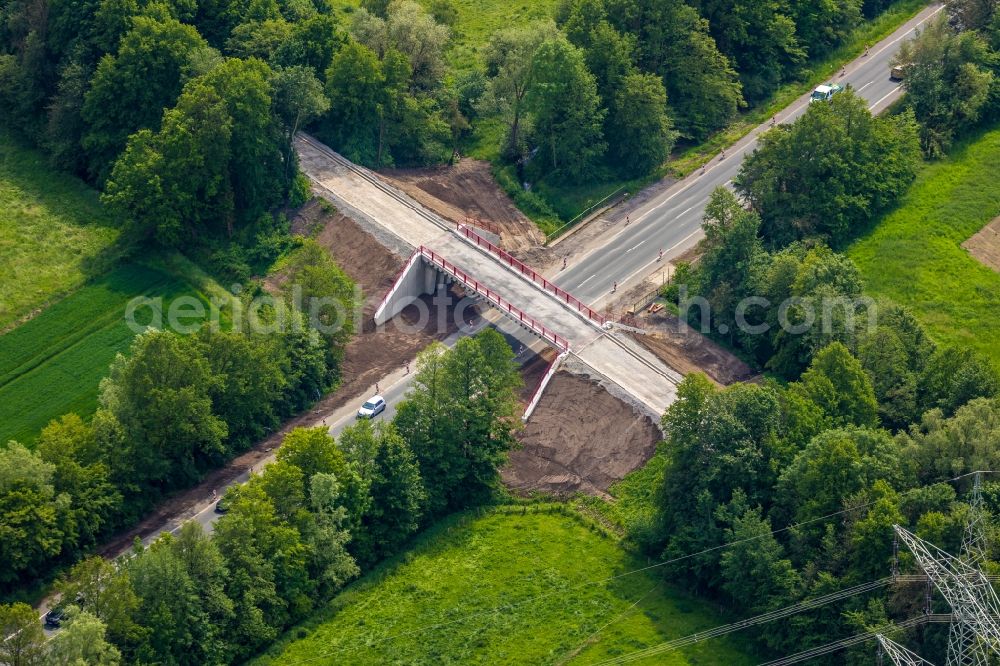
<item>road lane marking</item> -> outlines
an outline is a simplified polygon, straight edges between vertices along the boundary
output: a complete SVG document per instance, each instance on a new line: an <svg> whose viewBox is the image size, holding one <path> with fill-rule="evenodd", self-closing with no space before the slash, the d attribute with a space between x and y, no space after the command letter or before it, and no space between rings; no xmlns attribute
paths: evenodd
<svg viewBox="0 0 1000 666"><path fill-rule="evenodd" d="M582 282L580 283L579 287L581 287L595 277L596 277L596 274L594 274L592 275Z"/></svg>
<svg viewBox="0 0 1000 666"><path fill-rule="evenodd" d="M650 266L658 263L661 259L654 258L630 274L618 281L624 284L626 283L636 275L644 271ZM666 259L669 253L689 240L694 236L702 231L701 227L689 234L666 250L664 252L664 259Z"/></svg>
<svg viewBox="0 0 1000 666"><path fill-rule="evenodd" d="M688 191L701 178L700 170L696 170L686 178L678 183L681 187L648 210L636 216L635 222L639 223L668 204L677 196ZM911 29L900 35L869 55L867 62L898 42L909 37L921 26L933 18L944 9L943 4L916 23ZM760 135L769 128L762 124L743 137L751 139L741 146L739 140L732 146L734 158L750 151L758 141ZM609 239L608 243L601 247L593 249L580 259L582 263L594 256L597 256L627 230L623 229ZM808 96L803 101L786 113L781 122L793 119L803 109L808 107ZM727 163L713 157L706 165L705 175ZM899 86L868 107L870 111L899 91ZM682 243L694 235L701 231L700 227L682 241ZM625 282L635 276L634 272L621 281ZM725 183L726 187L732 184L732 179ZM852 62L860 62L858 58ZM581 288L586 281L579 285ZM656 263L654 259L650 264Z"/></svg>
<svg viewBox="0 0 1000 666"><path fill-rule="evenodd" d="M909 37L914 32L924 23L928 21L945 8L941 5L929 15L914 25L912 29L894 39L872 54L869 57L878 55L902 39Z"/></svg>
<svg viewBox="0 0 1000 666"><path fill-rule="evenodd" d="M872 84L875 81L869 81L869 82L865 84L856 90L859 92L859 93Z"/></svg>
<svg viewBox="0 0 1000 666"><path fill-rule="evenodd" d="M877 101L869 108L874 109L879 106L880 103L886 99L895 94L900 90L898 86Z"/></svg>
<svg viewBox="0 0 1000 666"><path fill-rule="evenodd" d="M681 217L682 216L688 212L693 209L694 206L690 206L683 211L677 215L677 217Z"/></svg>
<svg viewBox="0 0 1000 666"><path fill-rule="evenodd" d="M625 251L626 254L634 250L642 245L647 242L648 239L647 239L640 242L634 246Z"/></svg>

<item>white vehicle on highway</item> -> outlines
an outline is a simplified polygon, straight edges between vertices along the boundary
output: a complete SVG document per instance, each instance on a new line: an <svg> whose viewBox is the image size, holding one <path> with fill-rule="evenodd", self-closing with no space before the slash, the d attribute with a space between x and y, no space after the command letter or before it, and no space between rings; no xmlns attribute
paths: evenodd
<svg viewBox="0 0 1000 666"><path fill-rule="evenodd" d="M372 419L380 413L384 411L386 407L386 402L383 397L379 395L375 395L367 400L358 411L357 418L361 418Z"/></svg>
<svg viewBox="0 0 1000 666"><path fill-rule="evenodd" d="M833 83L828 83L816 87L809 99L809 103L820 101L829 101L836 94L840 92L844 89L841 85Z"/></svg>

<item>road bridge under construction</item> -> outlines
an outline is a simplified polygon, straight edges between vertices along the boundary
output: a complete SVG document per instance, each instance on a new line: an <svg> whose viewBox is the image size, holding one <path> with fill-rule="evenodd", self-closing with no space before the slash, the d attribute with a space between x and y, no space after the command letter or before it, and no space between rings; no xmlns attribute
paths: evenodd
<svg viewBox="0 0 1000 666"><path fill-rule="evenodd" d="M638 406L644 408L657 420L676 397L676 387L682 377L629 336L623 334L618 326L500 248L486 232L446 221L368 171L355 165L308 135L299 135L295 141L302 170L312 181L317 192L354 218L391 236L379 238L398 251L410 253L409 259L375 313L376 323L384 323L422 295L435 292L442 283L457 284L561 352L541 387L563 359L572 358L579 362L565 364L568 370L590 371L615 385Z"/></svg>

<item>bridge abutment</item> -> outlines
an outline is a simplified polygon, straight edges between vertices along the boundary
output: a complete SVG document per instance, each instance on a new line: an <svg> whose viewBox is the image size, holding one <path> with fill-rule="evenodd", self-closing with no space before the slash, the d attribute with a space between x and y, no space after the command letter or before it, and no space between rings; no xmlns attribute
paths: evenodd
<svg viewBox="0 0 1000 666"><path fill-rule="evenodd" d="M374 320L377 325L382 325L396 316L409 305L424 295L436 293L439 286L446 281L446 276L441 273L425 261L418 250L411 256L397 278L395 282L383 299L374 315Z"/></svg>

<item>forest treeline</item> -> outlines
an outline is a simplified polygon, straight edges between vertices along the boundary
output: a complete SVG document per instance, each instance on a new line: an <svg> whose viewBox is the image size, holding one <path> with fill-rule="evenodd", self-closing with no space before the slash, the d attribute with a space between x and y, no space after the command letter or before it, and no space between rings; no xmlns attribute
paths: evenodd
<svg viewBox="0 0 1000 666"><path fill-rule="evenodd" d="M40 434L32 450L15 441L0 447L0 557L0 594L16 593L94 550L117 531L133 525L168 494L189 487L279 427L283 420L309 407L339 382L343 350L352 333L352 320L322 336L303 312L295 308L291 289L272 305L256 312L265 332L206 324L190 336L166 330L150 330L136 337L127 353L118 355L100 386L97 411L88 423L72 412L51 422ZM354 286L320 246L309 242L289 257L289 275L304 299L321 297L329 300L316 315L322 322L353 310ZM286 304L281 325L272 326L282 305Z"/></svg>
<svg viewBox="0 0 1000 666"><path fill-rule="evenodd" d="M189 521L175 534L164 533L147 548L137 545L131 553L113 562L94 556L70 567L56 585L68 613L64 627L47 643L36 612L26 604L0 605L0 629L15 640L0 643L0 662L28 666L53 663L110 666L121 663L217 664L242 662L276 639L285 628L306 618L351 580L401 549L412 534L446 514L490 501L499 486L499 470L514 443L521 377L508 342L494 330L488 329L447 349L435 344L418 357L413 387L390 422L361 421L345 429L335 441L325 427L294 429L285 437L274 462L255 472L248 482L233 487L224 495L225 511L208 536L196 521ZM131 454L101 447L101 416L91 428L71 416L45 428L35 454L15 444L0 452L0 489L35 497L37 518L50 518L25 535L25 548L59 542L114 503L114 490L107 481L99 488L93 481L105 471L119 472L117 460ZM183 427L215 439L228 423L210 424L208 399L196 414L173 402L178 412L171 427L156 429L166 439ZM131 363L142 364L146 347L188 344L170 333L153 333L141 339ZM155 458L130 468L137 486L169 462ZM249 417L271 407L254 391L244 396ZM113 373L118 393L127 386Z"/></svg>
<svg viewBox="0 0 1000 666"><path fill-rule="evenodd" d="M0 107L6 124L49 152L54 166L79 174L106 191L106 201L159 242L175 245L208 235L264 226L261 216L290 197L294 203L304 194L289 141L296 131L308 125L350 158L375 166L436 163L448 160L474 123L499 118L507 124L502 150L504 158L561 180L581 181L596 167L636 176L663 162L677 137L698 141L728 123L739 109L758 102L840 44L860 22L885 10L888 0L844 0L834 3L737 1L565 0L553 19L501 29L477 50L480 60L454 67L447 58L456 12L447 0L422 5L411 0L363 0L361 8L335 8L322 0L267 0L257 3L183 0L7 0L0 11Z"/></svg>
<svg viewBox="0 0 1000 666"><path fill-rule="evenodd" d="M631 509L629 538L650 556L668 560L667 579L724 602L740 617L755 615L887 576L896 564L905 572L914 571L912 559L894 550L893 525L902 525L946 551L958 555L970 511L967 500L976 470L999 470L1000 376L991 360L968 349L934 343L916 317L900 305L867 297L861 274L849 258L834 251L869 229L910 187L922 158L942 155L959 135L997 116L996 57L1000 18L996 3L951 2L948 15L928 26L896 59L907 66L907 95L896 112L875 118L849 89L826 104L813 104L798 121L767 131L729 189L715 190L706 211L700 261L681 266L667 294L690 324L722 339L773 374L770 379L720 389L698 373L686 377L662 422L667 438L643 479L652 484ZM750 641L764 655L791 654L923 613L924 591L918 586L858 596L771 624ZM987 551L976 554L987 573L1000 568L995 517L1000 511L1000 478L982 476ZM948 631L929 628L908 633L907 644L932 663L944 663ZM871 664L871 651L866 645L821 663Z"/></svg>

